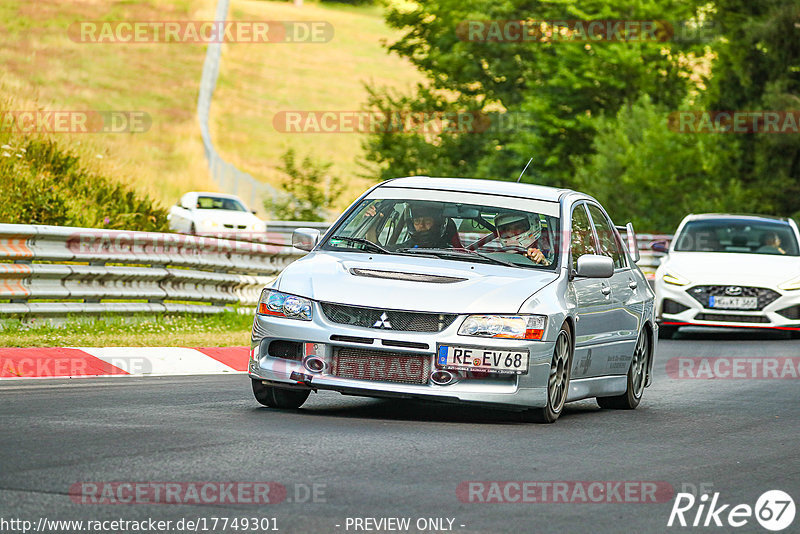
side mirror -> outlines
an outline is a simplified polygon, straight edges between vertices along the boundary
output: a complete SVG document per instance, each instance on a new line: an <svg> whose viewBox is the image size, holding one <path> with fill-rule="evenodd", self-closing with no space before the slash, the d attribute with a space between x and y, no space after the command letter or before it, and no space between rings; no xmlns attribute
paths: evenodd
<svg viewBox="0 0 800 534"><path fill-rule="evenodd" d="M179 204L178 205L183 208L189 210L190 210L194 207L188 202L179 202Z"/></svg>
<svg viewBox="0 0 800 534"><path fill-rule="evenodd" d="M292 246L300 250L311 251L316 245L320 238L320 230L309 228L296 228L292 235Z"/></svg>
<svg viewBox="0 0 800 534"><path fill-rule="evenodd" d="M581 277L594 278L610 278L614 272L614 263L611 257L599 255L587 254L578 257L577 264L576 275Z"/></svg>
<svg viewBox="0 0 800 534"><path fill-rule="evenodd" d="M668 251L668 246L666 241L661 240L659 241L655 241L650 243L650 247L654 252L667 253Z"/></svg>
<svg viewBox="0 0 800 534"><path fill-rule="evenodd" d="M258 214L257 213L256 210L250 210L250 212L254 215Z"/></svg>

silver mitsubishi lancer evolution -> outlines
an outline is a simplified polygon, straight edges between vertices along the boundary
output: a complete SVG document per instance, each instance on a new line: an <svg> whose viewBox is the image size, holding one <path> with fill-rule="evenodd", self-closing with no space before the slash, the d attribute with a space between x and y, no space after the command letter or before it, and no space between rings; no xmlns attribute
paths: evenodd
<svg viewBox="0 0 800 534"><path fill-rule="evenodd" d="M301 406L312 391L331 390L350 395L471 403L519 411L530 421L554 423L568 402L595 397L602 408L634 409L639 405L645 387L649 385L658 334L654 314L654 294L635 262L639 257L632 225L616 228L600 204L590 196L570 190L516 183L468 179L411 177L386 181L368 190L344 212L323 237L314 229L296 229L292 244L309 254L289 265L261 295L253 325L249 371L256 400L269 407L289 409Z"/></svg>

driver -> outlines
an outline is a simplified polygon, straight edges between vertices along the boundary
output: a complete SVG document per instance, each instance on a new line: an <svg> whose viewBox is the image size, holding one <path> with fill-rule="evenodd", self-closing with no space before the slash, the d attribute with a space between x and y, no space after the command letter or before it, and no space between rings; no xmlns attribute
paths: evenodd
<svg viewBox="0 0 800 534"><path fill-rule="evenodd" d="M448 248L452 246L451 239L448 235L448 219L443 216L443 209L441 205L428 203L415 203L410 206L410 216L407 222L407 227L409 236L407 240L398 246L401 248Z"/></svg>
<svg viewBox="0 0 800 534"><path fill-rule="evenodd" d="M499 213L495 218L495 225L498 237L504 247L511 248L518 252L537 264L550 265L552 258L547 259L553 254L545 243L540 243L542 232L541 224L538 215L519 212Z"/></svg>

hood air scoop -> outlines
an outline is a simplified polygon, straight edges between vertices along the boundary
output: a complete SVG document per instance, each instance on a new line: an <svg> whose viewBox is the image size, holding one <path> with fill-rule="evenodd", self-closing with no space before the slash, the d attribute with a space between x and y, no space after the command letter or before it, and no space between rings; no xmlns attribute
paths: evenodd
<svg viewBox="0 0 800 534"><path fill-rule="evenodd" d="M434 283L439 283L444 284L462 282L468 279L464 278L417 273L398 272L377 270L353 268L349 271L354 275L375 278L380 278L398 280L404 280L417 282Z"/></svg>

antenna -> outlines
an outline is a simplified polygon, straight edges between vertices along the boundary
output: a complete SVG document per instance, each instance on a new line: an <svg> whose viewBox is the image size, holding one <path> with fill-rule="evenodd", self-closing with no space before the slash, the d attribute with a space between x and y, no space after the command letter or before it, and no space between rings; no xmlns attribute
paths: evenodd
<svg viewBox="0 0 800 534"><path fill-rule="evenodd" d="M532 162L533 158L530 158L528 162L520 174L516 182L517 183L519 183L521 179L531 162Z"/></svg>

